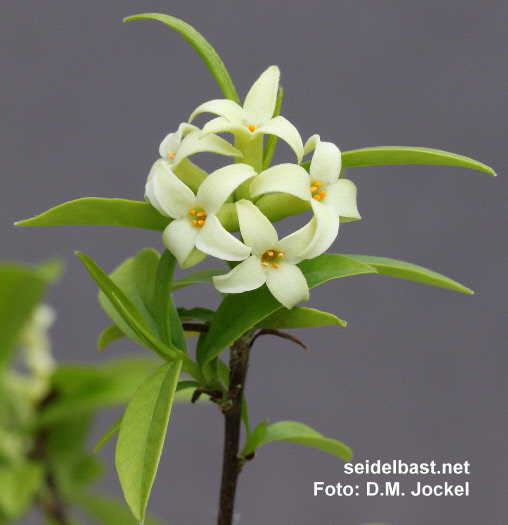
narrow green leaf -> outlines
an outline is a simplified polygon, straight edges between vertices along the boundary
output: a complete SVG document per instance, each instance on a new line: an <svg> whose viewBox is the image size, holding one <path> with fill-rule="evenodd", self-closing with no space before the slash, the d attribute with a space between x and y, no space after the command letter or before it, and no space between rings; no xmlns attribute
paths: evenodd
<svg viewBox="0 0 508 525"><path fill-rule="evenodd" d="M94 521L106 525L137 525L137 521L132 515L126 506L119 501L111 497L96 493L84 493L79 494L73 494L72 498L76 504L80 506ZM143 525L162 525L164 523L153 517L147 516Z"/></svg>
<svg viewBox="0 0 508 525"><path fill-rule="evenodd" d="M96 453L103 448L103 446L107 443L119 432L120 428L124 415L123 413L118 419L113 422L113 423L106 431L99 440L96 445L94 449L94 453Z"/></svg>
<svg viewBox="0 0 508 525"><path fill-rule="evenodd" d="M249 417L248 406L245 394L243 394L242 398L241 415L241 419L245 427L247 435L250 435L251 431L250 430L250 424Z"/></svg>
<svg viewBox="0 0 508 525"><path fill-rule="evenodd" d="M361 255L345 255L348 257L367 264L375 268L379 274L409 280L416 281L425 284L444 288L468 294L473 294L473 291L457 282L448 278L443 275L414 264L387 258Z"/></svg>
<svg viewBox="0 0 508 525"><path fill-rule="evenodd" d="M116 466L125 498L134 515L139 521L143 521L148 500L155 477L162 450L171 409L181 367L181 361L164 364L146 379L137 390L129 403L120 428L116 450Z"/></svg>
<svg viewBox="0 0 508 525"><path fill-rule="evenodd" d="M269 426L260 441L259 446L269 442L280 441L292 442L316 448L336 456L346 461L352 460L352 452L350 448L338 441L325 437L310 427L301 423L289 421L281 421Z"/></svg>
<svg viewBox="0 0 508 525"><path fill-rule="evenodd" d="M197 349L197 360L202 366L233 343L238 337L270 315L281 308L281 304L272 296L265 284L263 286L255 290L239 294L229 294L221 303L212 321L206 339L206 343ZM375 269L364 263L336 254L323 254L313 259L303 261L298 265L304 274L310 288L314 287L331 279L369 273L376 273Z"/></svg>
<svg viewBox="0 0 508 525"><path fill-rule="evenodd" d="M203 283L211 283L213 282L212 278L215 276L222 275L228 273L228 271L224 269L207 269L205 270L199 271L186 276L174 282L172 287L173 291L175 291L188 286Z"/></svg>
<svg viewBox="0 0 508 525"><path fill-rule="evenodd" d="M105 225L129 227L161 231L171 222L170 218L162 215L147 202L139 201L134 201L116 198L85 197L58 205L35 217L14 223L18 226L51 226L74 225Z"/></svg>
<svg viewBox="0 0 508 525"><path fill-rule="evenodd" d="M444 165L462 167L473 169L488 173L495 176L496 175L493 169L486 165L470 158L441 150L417 147L393 146L381 146L347 151L342 153L342 164L343 168L377 165L409 165L413 164L434 165ZM310 160L302 164L307 170L310 165Z"/></svg>
<svg viewBox="0 0 508 525"><path fill-rule="evenodd" d="M164 359L174 359L176 356L175 350L164 345L151 333L150 328L146 320L124 293L104 272L91 258L79 252L77 252L91 276L105 295L111 304L128 326L140 339L149 348L153 349L158 355Z"/></svg>
<svg viewBox="0 0 508 525"><path fill-rule="evenodd" d="M214 49L201 34L188 24L181 20L168 15L155 13L146 13L126 17L124 21L143 19L148 19L157 20L167 25L181 34L194 48L201 57L207 66L217 82L225 97L239 104L240 100L230 76L223 62Z"/></svg>
<svg viewBox="0 0 508 525"><path fill-rule="evenodd" d="M127 336L120 330L116 324L112 324L104 329L99 336L98 341L98 348L100 352L104 351L107 346L113 342Z"/></svg>
<svg viewBox="0 0 508 525"><path fill-rule="evenodd" d="M334 315L329 313L310 308L302 307L295 307L290 310L285 308L281 308L257 324L257 328L272 329L287 329L296 328L317 327L331 325L339 325L344 327L348 324Z"/></svg>
<svg viewBox="0 0 508 525"><path fill-rule="evenodd" d="M248 435L246 442L242 451L240 455L244 457L255 452L256 450L261 444L267 428L268 420L265 420L256 426L253 432Z"/></svg>
<svg viewBox="0 0 508 525"><path fill-rule="evenodd" d="M274 154L278 138L276 135L268 135L263 156L263 171L269 168ZM274 118L280 115L280 113L283 95L283 89L279 88L276 104L274 111L273 118Z"/></svg>
<svg viewBox="0 0 508 525"><path fill-rule="evenodd" d="M171 294L174 272L176 264L176 259L170 251L165 250L160 258L157 270L155 286L155 299L154 304L155 314L160 335L163 342L169 345L173 345L187 352L187 344L183 328Z"/></svg>

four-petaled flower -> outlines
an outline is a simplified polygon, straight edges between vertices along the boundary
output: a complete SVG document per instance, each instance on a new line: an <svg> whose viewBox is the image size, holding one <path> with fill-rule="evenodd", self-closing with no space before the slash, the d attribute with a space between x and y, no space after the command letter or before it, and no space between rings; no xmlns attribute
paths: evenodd
<svg viewBox="0 0 508 525"><path fill-rule="evenodd" d="M270 66L258 79L251 88L246 97L243 107L233 101L225 99L218 99L207 102L198 107L191 115L189 121L190 123L200 113L207 112L215 114L220 116L205 124L200 136L205 137L209 134L224 132L229 132L241 140L251 140L263 134L275 135L288 143L295 153L299 163L303 156L303 144L299 133L295 126L282 116L273 117L276 102L279 83L280 72L277 66Z"/></svg>
<svg viewBox="0 0 508 525"><path fill-rule="evenodd" d="M314 135L307 142L305 146L305 154L315 149L311 164L309 174L303 167L293 164L280 164L264 171L250 184L250 193L253 198L266 193L281 192L290 194L310 202L314 215L310 222L304 227L311 239L308 245L299 252L299 256L308 259L313 258L327 250L331 245L337 236L339 227L340 217L351 220L360 218L357 208L356 199L357 189L352 181L339 178L341 167L341 155L338 147L329 142L322 142L318 135Z"/></svg>
<svg viewBox="0 0 508 525"><path fill-rule="evenodd" d="M252 251L252 255L237 266L228 274L214 277L213 281L216 288L222 293L239 293L256 289L266 283L268 288L272 294L283 306L290 309L298 303L309 299L309 290L307 282L301 270L296 264L306 258L299 255L310 241L308 229L303 228L279 241L277 233L272 224L252 202L245 200L240 200L236 204L242 238L245 243Z"/></svg>
<svg viewBox="0 0 508 525"><path fill-rule="evenodd" d="M173 173L163 160L154 165L146 185L146 195L151 204L162 214L174 219L165 229L162 236L163 243L175 256L182 268L188 268L203 259L206 254L227 260L243 260L250 254L250 250L223 227L216 215L230 194L241 184L257 174L252 167L244 164L229 165L214 172L207 177L200 186L196 195Z"/></svg>

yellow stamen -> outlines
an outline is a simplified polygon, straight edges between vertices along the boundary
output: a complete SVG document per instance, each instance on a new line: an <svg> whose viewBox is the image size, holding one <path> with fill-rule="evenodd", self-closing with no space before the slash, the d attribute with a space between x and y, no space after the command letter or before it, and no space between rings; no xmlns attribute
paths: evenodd
<svg viewBox="0 0 508 525"><path fill-rule="evenodd" d="M197 221L200 227L202 227L204 225L205 221L203 220L199 220Z"/></svg>
<svg viewBox="0 0 508 525"><path fill-rule="evenodd" d="M189 213L191 215L195 215L196 211L197 210L192 209L194 210L190 210Z"/></svg>
<svg viewBox="0 0 508 525"><path fill-rule="evenodd" d="M256 131L259 127L259 126L254 125L250 125L249 124L248 129L252 132Z"/></svg>
<svg viewBox="0 0 508 525"><path fill-rule="evenodd" d="M317 190L317 186L312 186L310 187L311 193L313 193Z"/></svg>
<svg viewBox="0 0 508 525"><path fill-rule="evenodd" d="M273 257L274 256L274 252L271 250L270 250L265 253L267 253L269 257Z"/></svg>
<svg viewBox="0 0 508 525"><path fill-rule="evenodd" d="M192 221L194 226L197 227L198 225L198 221L196 220L194 220Z"/></svg>
<svg viewBox="0 0 508 525"><path fill-rule="evenodd" d="M324 198L326 196L326 192L324 191L323 191L319 194L321 198Z"/></svg>
<svg viewBox="0 0 508 525"><path fill-rule="evenodd" d="M276 263L274 263L272 265L274 268L278 268L280 266Z"/></svg>
<svg viewBox="0 0 508 525"><path fill-rule="evenodd" d="M204 217L202 216L206 217L206 213L203 211L199 211L198 213L197 211L197 216L200 217Z"/></svg>
<svg viewBox="0 0 508 525"><path fill-rule="evenodd" d="M262 262L262 264L264 267L268 267L268 263L266 262Z"/></svg>
<svg viewBox="0 0 508 525"><path fill-rule="evenodd" d="M265 252L262 257L266 260L270 259L269 258L268 254Z"/></svg>
<svg viewBox="0 0 508 525"><path fill-rule="evenodd" d="M318 181L319 182L315 182L315 186L319 187L322 186L322 183Z"/></svg>
<svg viewBox="0 0 508 525"><path fill-rule="evenodd" d="M317 196L313 196L314 199L318 201L322 198L321 197L320 195L315 195Z"/></svg>
<svg viewBox="0 0 508 525"><path fill-rule="evenodd" d="M279 252L278 255L279 258L282 258L284 256L283 252Z"/></svg>
<svg viewBox="0 0 508 525"><path fill-rule="evenodd" d="M172 159L176 158L175 157L175 153L173 152L168 152L168 156Z"/></svg>

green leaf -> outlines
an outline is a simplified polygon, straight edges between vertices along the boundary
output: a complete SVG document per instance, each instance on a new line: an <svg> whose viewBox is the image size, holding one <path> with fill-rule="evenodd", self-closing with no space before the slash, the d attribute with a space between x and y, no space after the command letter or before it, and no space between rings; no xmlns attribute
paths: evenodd
<svg viewBox="0 0 508 525"><path fill-rule="evenodd" d="M51 378L51 385L53 390L58 392L58 396L42 410L37 421L37 425L46 425L79 414L86 414L105 407L123 405L128 402L143 380L161 364L160 358L137 358L123 358L104 363L100 366L73 365L59 366Z"/></svg>
<svg viewBox="0 0 508 525"><path fill-rule="evenodd" d="M124 415L123 413L106 431L101 437L97 443L94 449L94 453L96 453L103 448L103 446L107 443L119 432L120 428Z"/></svg>
<svg viewBox="0 0 508 525"><path fill-rule="evenodd" d="M112 324L103 330L99 336L98 341L98 348L100 352L104 351L107 346L113 342L126 336L125 335L116 324Z"/></svg>
<svg viewBox="0 0 508 525"><path fill-rule="evenodd" d="M268 135L263 156L263 171L269 168L274 154L278 138L276 135ZM283 95L283 89L279 88L276 104L274 111L273 118L274 118L280 115L280 113Z"/></svg>
<svg viewBox="0 0 508 525"><path fill-rule="evenodd" d="M16 226L51 226L74 225L105 225L130 227L160 231L163 231L172 219L162 215L149 203L142 201L136 201L114 198L115 199L92 197L85 197L58 205L35 217L17 222Z"/></svg>
<svg viewBox="0 0 508 525"><path fill-rule="evenodd" d="M244 393L242 397L241 414L241 419L245 427L247 435L250 435L251 431L250 430L250 423L249 418L248 407L246 397Z"/></svg>
<svg viewBox="0 0 508 525"><path fill-rule="evenodd" d="M87 494L73 494L72 499L96 522L106 525L136 525L138 523L124 504L117 500L111 497L96 493L89 493ZM164 523L148 515L145 520L144 525L162 525Z"/></svg>
<svg viewBox="0 0 508 525"><path fill-rule="evenodd" d="M208 309L199 307L197 307L190 309L182 308L178 308L177 310L181 320L183 321L190 320L201 320L206 322L211 321L215 313L213 310Z"/></svg>
<svg viewBox="0 0 508 525"><path fill-rule="evenodd" d="M176 264L176 259L170 251L165 250L160 258L157 269L155 288L155 298L154 302L155 316L162 341L167 344L182 349L187 353L187 344L183 328L171 294L174 272Z"/></svg>
<svg viewBox="0 0 508 525"><path fill-rule="evenodd" d="M168 15L155 13L145 13L126 17L124 21L143 19L148 19L157 20L167 25L181 34L194 48L201 57L207 66L217 82L225 97L239 104L240 100L230 76L223 62L214 49L199 32L195 30L192 26L181 20Z"/></svg>
<svg viewBox="0 0 508 525"><path fill-rule="evenodd" d="M18 465L2 465L0 472L0 515L3 514L8 518L10 523L19 518L31 507L36 493L43 483L43 471L42 466L34 463L26 463Z"/></svg>
<svg viewBox="0 0 508 525"><path fill-rule="evenodd" d="M211 283L213 282L212 278L215 276L222 275L228 273L228 271L224 269L208 269L199 271L186 276L178 280L173 283L172 290L175 291L188 286L197 284L202 283Z"/></svg>
<svg viewBox="0 0 508 525"><path fill-rule="evenodd" d="M409 165L413 164L436 165L445 165L469 168L485 172L495 176L496 175L492 168L473 159L441 150L417 147L393 146L381 146L347 151L342 153L342 164L343 168L377 165ZM302 164L307 170L310 165L310 160Z"/></svg>
<svg viewBox="0 0 508 525"><path fill-rule="evenodd" d="M176 356L174 349L168 347L158 340L151 331L147 321L125 294L104 272L91 258L79 252L77 252L91 276L95 281L106 297L128 327L142 341L144 345L153 350L164 359L174 359Z"/></svg>
<svg viewBox="0 0 508 525"><path fill-rule="evenodd" d="M267 428L268 420L265 420L256 426L253 432L248 435L246 442L242 451L240 455L244 457L255 452L258 447L262 444L262 440Z"/></svg>
<svg viewBox="0 0 508 525"><path fill-rule="evenodd" d="M283 441L292 442L316 448L336 456L346 461L352 460L352 452L350 448L338 441L325 437L310 427L299 422L285 421L281 421L269 426L263 436L258 446L260 446L266 443L277 441Z"/></svg>
<svg viewBox="0 0 508 525"><path fill-rule="evenodd" d="M406 262L380 257L360 255L346 255L346 256L369 265L376 269L379 274L415 281L430 285L449 289L468 294L473 294L473 291L457 282L431 270Z"/></svg>
<svg viewBox="0 0 508 525"><path fill-rule="evenodd" d="M155 477L162 450L171 409L181 367L181 361L164 364L146 379L135 393L128 405L121 425L116 448L116 465L119 477L126 500L134 515L138 521L143 521L148 500Z"/></svg>
<svg viewBox="0 0 508 525"><path fill-rule="evenodd" d="M257 324L257 328L266 329L287 329L296 328L317 327L331 325L339 325L344 327L348 324L334 315L329 313L310 308L302 307L295 307L290 310L285 308L281 308Z"/></svg>
<svg viewBox="0 0 508 525"><path fill-rule="evenodd" d="M197 349L197 361L202 365L208 362L233 343L238 337L270 315L281 308L281 304L276 300L265 285L255 290L238 294L229 294L221 303L212 321L206 339L206 343ZM375 269L364 263L336 254L323 254L313 259L303 261L298 265L304 274L310 289L331 279L369 273L376 273Z"/></svg>
<svg viewBox="0 0 508 525"><path fill-rule="evenodd" d="M56 261L49 261L38 266L32 266L16 263L6 263L0 264L0 368L9 363L16 343L23 329L30 320L33 310L42 299L46 289L57 277L60 272L60 263Z"/></svg>

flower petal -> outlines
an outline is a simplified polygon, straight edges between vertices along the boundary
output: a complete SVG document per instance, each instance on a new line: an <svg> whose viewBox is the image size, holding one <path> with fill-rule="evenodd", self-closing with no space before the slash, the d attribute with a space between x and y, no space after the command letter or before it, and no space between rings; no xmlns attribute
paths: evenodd
<svg viewBox="0 0 508 525"><path fill-rule="evenodd" d="M306 155L316 148L316 146L320 141L320 135L316 134L314 134L309 138L305 144L304 149L304 155Z"/></svg>
<svg viewBox="0 0 508 525"><path fill-rule="evenodd" d="M300 163L303 157L303 144L299 133L295 126L282 116L277 116L259 127L253 134L269 134L277 136L286 142L294 151L297 157L298 163Z"/></svg>
<svg viewBox="0 0 508 525"><path fill-rule="evenodd" d="M203 252L223 260L232 261L240 261L245 259L250 256L251 249L241 242L231 234L227 232L215 215L212 215L207 217L203 226L200 230L196 238L196 247Z"/></svg>
<svg viewBox="0 0 508 525"><path fill-rule="evenodd" d="M154 197L165 212L170 216L177 219L181 218L187 214L191 208L195 205L196 199L193 192L175 175L164 161L160 161L159 164L154 165L153 169L153 177L152 177Z"/></svg>
<svg viewBox="0 0 508 525"><path fill-rule="evenodd" d="M175 220L168 225L163 232L162 237L163 243L166 247L177 259L181 267L183 267L183 265L195 247L195 242L199 228L194 227L190 220L186 218Z"/></svg>
<svg viewBox="0 0 508 525"><path fill-rule="evenodd" d="M145 195L151 205L159 211L163 216L169 216L163 209L155 197L153 186L153 174L154 173L150 172L145 187Z"/></svg>
<svg viewBox="0 0 508 525"><path fill-rule="evenodd" d="M278 246L280 250L284 253L284 260L286 260L290 263L296 264L304 259L299 254L305 251L313 240L316 233L317 225L316 217L312 217L312 219L304 226L302 228L280 240Z"/></svg>
<svg viewBox="0 0 508 525"><path fill-rule="evenodd" d="M263 73L253 85L246 96L243 107L247 124L260 125L268 121L273 117L278 91L280 72L278 66L271 66Z"/></svg>
<svg viewBox="0 0 508 525"><path fill-rule="evenodd" d="M312 241L303 251L298 254L302 259L311 259L323 253L332 245L338 234L340 220L334 209L318 201L312 200L311 203L315 216L316 222L316 229Z"/></svg>
<svg viewBox="0 0 508 525"><path fill-rule="evenodd" d="M330 184L336 181L339 177L341 169L341 154L339 148L331 142L318 142L316 145L312 160L310 167L310 174L312 182L319 181L326 184Z"/></svg>
<svg viewBox="0 0 508 525"><path fill-rule="evenodd" d="M290 194L305 200L311 199L310 184L310 176L304 168L295 164L281 164L272 167L259 174L253 181L250 186L250 193L253 198L266 193L277 192L281 192Z"/></svg>
<svg viewBox="0 0 508 525"><path fill-rule="evenodd" d="M197 201L203 208L208 215L216 214L231 193L243 182L256 175L256 173L252 167L248 165L239 163L230 165L215 171L206 178L198 189L197 196Z"/></svg>
<svg viewBox="0 0 508 525"><path fill-rule="evenodd" d="M232 270L232 271L225 275L217 276L213 277L213 283L218 291L224 293L240 293L256 289L263 285L266 281L267 277L267 273L261 264L259 257L251 256Z"/></svg>
<svg viewBox="0 0 508 525"><path fill-rule="evenodd" d="M238 135L244 138L251 138L251 133L247 127L242 124L231 123L226 119L222 117L218 117L208 122L203 128L201 132L201 136L202 138L210 134L214 134L218 133L227 132L231 133L236 136Z"/></svg>
<svg viewBox="0 0 508 525"><path fill-rule="evenodd" d="M357 206L357 189L354 183L347 179L338 179L335 183L331 184L326 187L326 195L324 203L329 207L332 207L341 218L356 220L357 219L361 219Z"/></svg>
<svg viewBox="0 0 508 525"><path fill-rule="evenodd" d="M242 199L236 203L241 235L245 244L252 248L252 254L261 256L265 251L277 247L278 243L278 236L276 230L268 219L252 202Z"/></svg>
<svg viewBox="0 0 508 525"><path fill-rule="evenodd" d="M285 262L280 264L278 268L270 268L267 273L267 286L274 297L286 308L290 309L301 301L305 301L309 299L309 290L307 282L301 270L293 264Z"/></svg>
<svg viewBox="0 0 508 525"><path fill-rule="evenodd" d="M160 156L164 158L172 160L172 158L167 154L172 153L176 153L183 137L187 135L191 132L198 129L196 126L186 123L181 123L177 131L177 132L168 134L163 140L160 145L159 150Z"/></svg>
<svg viewBox="0 0 508 525"><path fill-rule="evenodd" d="M231 100L225 99L218 99L206 102L198 107L191 115L189 119L189 124L198 114L206 112L215 114L225 118L232 123L243 123L244 112L241 106Z"/></svg>
<svg viewBox="0 0 508 525"><path fill-rule="evenodd" d="M199 152L208 152L231 156L238 157L242 157L241 152L235 148L227 141L215 135L208 135L200 139L201 132L200 130L196 130L187 135L182 141L178 147L174 161L174 167L178 166L181 161L189 156Z"/></svg>

